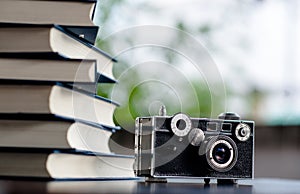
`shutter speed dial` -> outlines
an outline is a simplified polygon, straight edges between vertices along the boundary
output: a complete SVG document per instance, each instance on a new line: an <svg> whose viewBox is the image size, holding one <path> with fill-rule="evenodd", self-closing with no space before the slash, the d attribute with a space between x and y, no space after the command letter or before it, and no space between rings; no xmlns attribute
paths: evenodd
<svg viewBox="0 0 300 194"><path fill-rule="evenodd" d="M174 134L178 136L182 137L187 135L191 129L191 122L190 118L186 115L182 113L175 114L171 121L171 128Z"/></svg>
<svg viewBox="0 0 300 194"><path fill-rule="evenodd" d="M247 141L249 138L251 134L251 129L248 125L244 123L240 123L236 128L235 130L235 134L238 140L243 141Z"/></svg>

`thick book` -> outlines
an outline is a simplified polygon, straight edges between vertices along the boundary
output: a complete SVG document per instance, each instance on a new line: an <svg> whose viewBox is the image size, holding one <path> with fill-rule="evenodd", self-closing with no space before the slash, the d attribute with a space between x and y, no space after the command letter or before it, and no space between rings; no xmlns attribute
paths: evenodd
<svg viewBox="0 0 300 194"><path fill-rule="evenodd" d="M6 55L0 55L0 79L13 80L33 81L56 82L65 82L70 83L74 82L83 83L90 83L92 84L98 82L96 66L96 60L73 59L69 59L62 56L57 55L57 57L52 58L50 55L43 58L41 56L38 58L30 58L29 54L26 59L24 56L16 54Z"/></svg>
<svg viewBox="0 0 300 194"><path fill-rule="evenodd" d="M97 61L97 72L103 76L107 77L109 79L114 80L113 71L112 73L113 63L117 61L111 57L107 54L101 50L95 47L87 41L79 38L64 28L58 25L32 25L14 24L0 23L0 52L3 53L19 53L28 53L32 56L36 55L36 57L45 53L57 53L68 58L77 59L88 59Z"/></svg>
<svg viewBox="0 0 300 194"><path fill-rule="evenodd" d="M55 24L75 26L94 26L93 18L95 7L97 1L51 1L44 0L40 1L22 0L17 1L13 0L0 0L0 22L17 23L21 23L44 24Z"/></svg>
<svg viewBox="0 0 300 194"><path fill-rule="evenodd" d="M94 152L109 154L113 153L109 147L109 141L113 131L102 128L100 125L94 125L60 117L45 115L11 114L0 114L0 147L13 148L19 147L26 148L37 148L60 149L64 149L68 150L73 149Z"/></svg>
<svg viewBox="0 0 300 194"><path fill-rule="evenodd" d="M64 152L48 150L40 150L16 149L12 151L5 149L7 150L0 150L0 177L27 178L57 179L66 180L104 179L111 179L134 178L134 173L133 168L134 158L129 156L115 155L106 155L86 152Z"/></svg>
<svg viewBox="0 0 300 194"><path fill-rule="evenodd" d="M113 119L113 114L115 109L118 104L102 97L85 92L74 88L75 89L67 88L70 86L59 84L48 85L28 84L23 85L14 83L0 83L0 113L7 114L14 114L18 113L27 114L36 114L37 117L41 114L51 114L63 117L69 118L94 124L99 124L105 127L112 128L116 128Z"/></svg>

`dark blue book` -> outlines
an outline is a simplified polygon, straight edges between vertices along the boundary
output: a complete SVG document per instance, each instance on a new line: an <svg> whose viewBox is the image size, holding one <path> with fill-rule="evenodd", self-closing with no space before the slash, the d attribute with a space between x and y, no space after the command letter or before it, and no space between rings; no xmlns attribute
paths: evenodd
<svg viewBox="0 0 300 194"><path fill-rule="evenodd" d="M63 26L63 28L71 34L72 34L80 39L81 39L85 40L94 45L98 34L99 27L97 26Z"/></svg>

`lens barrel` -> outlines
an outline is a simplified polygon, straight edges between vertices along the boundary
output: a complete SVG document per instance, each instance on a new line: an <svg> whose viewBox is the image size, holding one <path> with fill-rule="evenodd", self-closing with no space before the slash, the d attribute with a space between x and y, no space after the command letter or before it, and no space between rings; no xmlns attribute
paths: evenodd
<svg viewBox="0 0 300 194"><path fill-rule="evenodd" d="M220 136L212 137L209 141L207 145L206 152L206 159L210 167L215 170L219 172L225 172L230 170L236 163L238 155L237 147L235 143L230 137L221 135Z"/></svg>

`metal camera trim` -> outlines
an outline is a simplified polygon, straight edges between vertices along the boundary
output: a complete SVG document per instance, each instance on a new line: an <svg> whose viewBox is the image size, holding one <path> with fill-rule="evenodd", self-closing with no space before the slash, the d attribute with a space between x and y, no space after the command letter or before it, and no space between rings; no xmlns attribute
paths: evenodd
<svg viewBox="0 0 300 194"><path fill-rule="evenodd" d="M225 172L231 170L235 165L237 161L238 156L237 147L235 143L231 138L227 136L226 136L223 135L212 138L209 142L207 148L206 156L207 162L211 168L219 172ZM221 143L224 144L229 148L231 154L229 159L226 163L222 164L219 163L214 160L213 155L213 151L216 146Z"/></svg>
<svg viewBox="0 0 300 194"><path fill-rule="evenodd" d="M236 138L240 141L247 141L250 137L251 133L251 129L248 125L244 123L239 123L241 124L238 124L235 130L235 134ZM239 134L242 133L244 134Z"/></svg>
<svg viewBox="0 0 300 194"><path fill-rule="evenodd" d="M200 144L204 141L205 137L205 135L203 131L199 128L195 128L191 129L191 130L188 136L188 139L191 145L196 146L200 146Z"/></svg>
<svg viewBox="0 0 300 194"><path fill-rule="evenodd" d="M174 134L181 137L185 136L189 133L191 129L191 124L192 126L190 118L185 114L181 113L179 113L175 115L174 116L171 121L171 128ZM185 121L186 125L184 129L182 130L178 128L176 124L177 124L178 120L179 121L181 120Z"/></svg>

